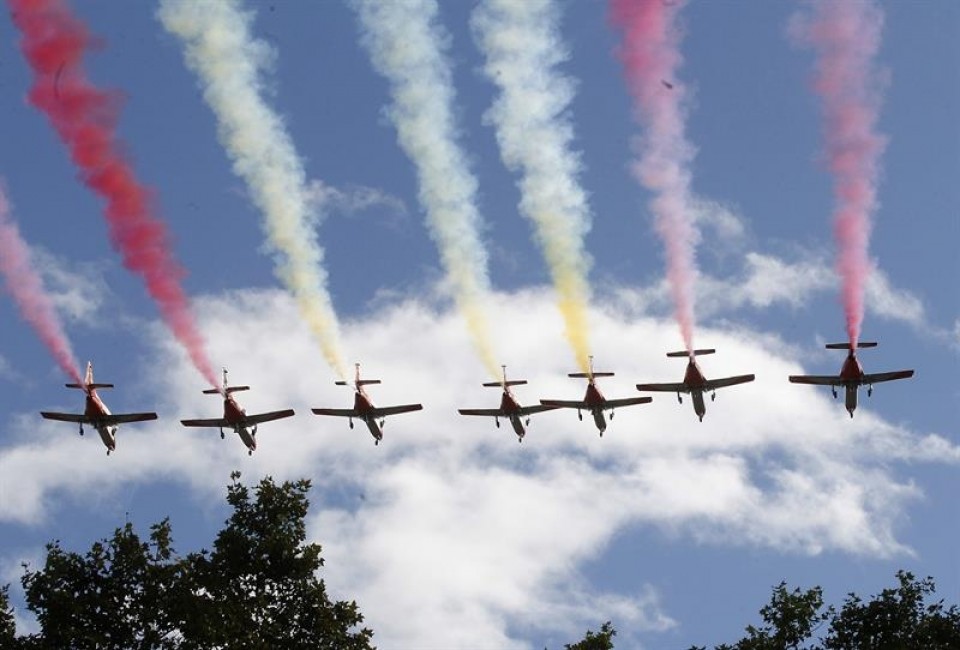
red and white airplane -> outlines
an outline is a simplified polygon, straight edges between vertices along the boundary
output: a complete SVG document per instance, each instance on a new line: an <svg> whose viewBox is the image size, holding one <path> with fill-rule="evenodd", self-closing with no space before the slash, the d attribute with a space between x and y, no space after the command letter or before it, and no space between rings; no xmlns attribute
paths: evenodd
<svg viewBox="0 0 960 650"><path fill-rule="evenodd" d="M637 389L641 391L670 392L677 392L678 401L682 404L681 393L687 393L691 395L695 412L701 423L706 411L704 396L705 391L711 392L711 401L715 400L715 391L721 388L754 381L755 374L741 375L711 380L706 379L696 362L695 357L715 353L715 349L696 349L691 352L683 351L667 353L667 357L676 358L689 358L683 382L679 383L658 383L638 384Z"/></svg>
<svg viewBox="0 0 960 650"><path fill-rule="evenodd" d="M591 413L601 437L606 429L607 423L603 411L609 411L610 419L613 420L615 408L637 405L651 402L652 398L647 396L610 400L606 399L596 385L595 378L600 377L614 377L614 372L594 372L593 367L593 357L590 355L590 371L586 373L569 373L567 377L576 378L584 378L588 380L585 396L582 401L550 400L541 400L541 404L561 408L577 409L579 420L583 419L582 410L586 410Z"/></svg>
<svg viewBox="0 0 960 650"><path fill-rule="evenodd" d="M84 413L78 414L51 412L41 412L41 416L46 419L60 421L78 423L80 436L84 435L83 425L87 424L93 426L99 434L103 443L107 449L107 456L116 448L116 434L120 424L152 420L157 419L157 414L153 412L118 414L112 414L97 393L97 389L114 388L112 383L94 383L92 362L88 362L83 384L68 383L65 387L83 390L86 394L86 401Z"/></svg>
<svg viewBox="0 0 960 650"><path fill-rule="evenodd" d="M518 438L521 443L526 433L524 425L530 426L530 415L558 408L559 407L540 404L524 407L516 400L509 387L527 384L527 380L507 380L505 366L503 366L503 380L498 382L491 382L483 383L483 387L499 387L503 390L500 407L496 409L459 409L458 412L462 415L482 416L495 417L496 427L500 428L500 418L507 418Z"/></svg>
<svg viewBox="0 0 960 650"><path fill-rule="evenodd" d="M845 389L845 406L852 419L858 403L858 388L866 384L868 397L872 395L873 384L900 379L909 378L914 375L914 370L905 370L872 374L865 374L850 343L833 343L824 346L828 349L839 349L848 350L847 356L838 375L828 376L804 375L789 376L789 381L795 383L831 386L833 397L837 398L837 387L842 385ZM856 348L871 348L877 346L877 342L859 342Z"/></svg>
<svg viewBox="0 0 960 650"><path fill-rule="evenodd" d="M350 429L354 428L353 418L361 419L367 426L377 446L383 436L382 429L385 425L385 418L391 415L422 410L422 404L410 404L387 407L376 407L364 390L362 386L382 383L380 379L360 379L360 364L357 362L354 385L355 391L354 408L350 409L315 408L311 409L314 414L319 415L348 417ZM349 382L343 381L335 381L336 385L347 386Z"/></svg>
<svg viewBox="0 0 960 650"><path fill-rule="evenodd" d="M257 429L259 424L293 416L295 412L291 409L274 411L252 415L248 415L238 404L232 393L251 389L248 385L238 386L229 386L227 378L227 370L223 369L223 389L208 389L201 391L205 394L218 394L224 397L223 406L224 414L222 418L180 420L182 425L188 427L204 427L219 428L222 440L225 436L224 427L232 428L239 436L251 455L257 446L256 437Z"/></svg>

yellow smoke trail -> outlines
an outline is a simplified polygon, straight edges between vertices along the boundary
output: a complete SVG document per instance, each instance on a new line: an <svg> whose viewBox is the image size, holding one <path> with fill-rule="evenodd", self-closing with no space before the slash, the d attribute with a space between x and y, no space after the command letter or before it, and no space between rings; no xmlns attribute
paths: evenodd
<svg viewBox="0 0 960 650"><path fill-rule="evenodd" d="M419 199L426 211L430 233L439 248L441 259L458 307L466 321L480 358L493 377L499 378L499 368L493 355L485 308L490 289L487 273L487 256L479 235L481 220L476 205L476 182L457 143L455 122L452 111L454 94L449 64L443 51L446 37L436 21L437 7L435 0L354 0L352 4L359 16L362 28L362 41L370 53L374 65L390 82L392 97L389 114L397 130L399 143L416 166L419 182Z"/></svg>
<svg viewBox="0 0 960 650"><path fill-rule="evenodd" d="M581 370L589 372L589 348L588 321L589 287L586 280L591 261L584 249L583 239L590 226L590 216L585 194L578 181L580 166L578 155L570 149L574 131L567 110L574 93L573 82L559 73L555 68L569 57L559 35L557 10L552 0L486 0L474 13L472 23L475 37L486 58L485 73L501 92L488 115L494 124L504 163L512 170L522 170L520 211L535 223L537 241L543 250L558 297L558 305L565 323L565 332Z"/></svg>
<svg viewBox="0 0 960 650"><path fill-rule="evenodd" d="M240 2L232 0L162 0L158 15L164 27L182 41L187 66L198 75L204 98L216 116L220 141L233 163L233 169L246 183L254 201L265 216L264 229L275 259L275 273L296 300L303 317L318 340L323 354L330 366L342 379L346 376L340 350L339 326L326 285L328 276L322 267L323 251L316 239L313 227L318 217L309 197L304 168L281 118L266 103L260 93L260 74L274 53L267 44L252 37L250 27L253 14L242 11Z"/></svg>

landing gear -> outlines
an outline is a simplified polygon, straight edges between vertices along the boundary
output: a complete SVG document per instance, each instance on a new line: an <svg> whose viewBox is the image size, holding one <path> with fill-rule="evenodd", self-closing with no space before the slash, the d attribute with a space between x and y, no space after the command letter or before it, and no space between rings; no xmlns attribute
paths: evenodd
<svg viewBox="0 0 960 650"><path fill-rule="evenodd" d="M258 425L254 425L254 426L251 432L251 434L254 438L256 436L257 432Z"/></svg>
<svg viewBox="0 0 960 650"><path fill-rule="evenodd" d="M84 432L82 423L81 422L79 429L79 434L80 436L84 436Z"/></svg>
<svg viewBox="0 0 960 650"><path fill-rule="evenodd" d="M867 391L868 397L870 397L872 396L872 392L873 390L872 385L870 386L868 386L868 390Z"/></svg>
<svg viewBox="0 0 960 650"><path fill-rule="evenodd" d="M500 423L498 418L495 418L495 423L497 428L500 428Z"/></svg>
<svg viewBox="0 0 960 650"><path fill-rule="evenodd" d="M248 451L248 456L252 456L252 449L251 449L249 450Z"/></svg>
<svg viewBox="0 0 960 650"><path fill-rule="evenodd" d="M583 418L582 413L578 408L578 417L581 422Z"/></svg>
<svg viewBox="0 0 960 650"><path fill-rule="evenodd" d="M681 394L679 392L677 395L678 402L681 404L683 403Z"/></svg>
<svg viewBox="0 0 960 650"><path fill-rule="evenodd" d="M702 415L704 414L699 414L699 421L702 422L704 416Z"/></svg>
<svg viewBox="0 0 960 650"><path fill-rule="evenodd" d="M609 413L609 417L611 421L614 419L615 412L612 409Z"/></svg>
<svg viewBox="0 0 960 650"><path fill-rule="evenodd" d="M106 453L107 456L110 456L112 450L109 448L107 448Z"/></svg>
<svg viewBox="0 0 960 650"><path fill-rule="evenodd" d="M349 419L349 425L350 429L352 429L354 428L354 424L352 419L353 418Z"/></svg>
<svg viewBox="0 0 960 650"><path fill-rule="evenodd" d="M375 446L378 446L379 444L380 439L379 441L379 439L375 439Z"/></svg>
<svg viewBox="0 0 960 650"><path fill-rule="evenodd" d="M715 392L714 392L712 393L711 394L711 401L715 401Z"/></svg>
<svg viewBox="0 0 960 650"><path fill-rule="evenodd" d="M835 387L832 387L832 394L834 399L838 399L838 395Z"/></svg>
<svg viewBox="0 0 960 650"><path fill-rule="evenodd" d="M220 436L222 440L225 439L225 434L221 427L220 432Z"/></svg>
<svg viewBox="0 0 960 650"><path fill-rule="evenodd" d="M380 427L383 428L385 427L385 418L384 418L380 420Z"/></svg>
<svg viewBox="0 0 960 650"><path fill-rule="evenodd" d="M525 425L528 426L529 426L531 421L529 417L525 420Z"/></svg>

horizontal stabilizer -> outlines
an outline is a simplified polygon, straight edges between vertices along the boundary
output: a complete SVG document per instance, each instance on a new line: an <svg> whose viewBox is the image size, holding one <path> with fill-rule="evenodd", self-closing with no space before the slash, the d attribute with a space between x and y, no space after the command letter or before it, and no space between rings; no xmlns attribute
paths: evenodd
<svg viewBox="0 0 960 650"><path fill-rule="evenodd" d="M616 373L610 372L598 372L586 373L579 372L575 373L569 373L567 377L574 378L583 378L587 379L599 377L612 377Z"/></svg>
<svg viewBox="0 0 960 650"><path fill-rule="evenodd" d="M508 414L500 409L458 409L458 412L462 415L498 417L508 417Z"/></svg>
<svg viewBox="0 0 960 650"><path fill-rule="evenodd" d="M71 388L86 390L87 389L99 389L114 388L114 384L110 383L101 383L81 384L69 383L64 386Z"/></svg>
<svg viewBox="0 0 960 650"><path fill-rule="evenodd" d="M220 389L206 389L201 392L204 394L221 394L222 390Z"/></svg>
<svg viewBox="0 0 960 650"><path fill-rule="evenodd" d="M227 387L225 392L228 394L241 391L245 391L250 390L250 386L246 385L238 386ZM217 392L219 391L214 391Z"/></svg>
<svg viewBox="0 0 960 650"><path fill-rule="evenodd" d="M363 380L358 380L356 383L357 386L380 384L382 380L376 379L365 379Z"/></svg>
<svg viewBox="0 0 960 650"><path fill-rule="evenodd" d="M490 382L481 384L485 387L502 387L522 385L527 384L527 380L508 380L510 381Z"/></svg>
<svg viewBox="0 0 960 650"><path fill-rule="evenodd" d="M336 380L334 385L345 386L349 385L347 381L340 380Z"/></svg>
<svg viewBox="0 0 960 650"><path fill-rule="evenodd" d="M837 349L850 350L851 348L850 344L848 342L844 343L830 343L825 345L825 349ZM865 348L870 348L877 347L877 342L858 342L857 347L858 349Z"/></svg>
<svg viewBox="0 0 960 650"><path fill-rule="evenodd" d="M668 352L665 356L673 358L686 358L690 356L701 356L715 353L715 349L696 349L691 352L685 350L683 351Z"/></svg>

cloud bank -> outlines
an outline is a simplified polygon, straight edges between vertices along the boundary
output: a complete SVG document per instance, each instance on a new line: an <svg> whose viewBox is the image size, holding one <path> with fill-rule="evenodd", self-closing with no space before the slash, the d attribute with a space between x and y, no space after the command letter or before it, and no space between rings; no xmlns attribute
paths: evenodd
<svg viewBox="0 0 960 650"><path fill-rule="evenodd" d="M789 385L785 376L804 370L772 333L702 329L700 340L720 352L702 363L707 376L737 371L756 372L756 383L719 392L702 424L671 396L657 396L652 404L618 411L603 439L570 411L537 415L523 443L491 421L458 417L456 407L494 405L500 396L479 386L488 374L471 350L469 334L457 313L422 299L408 299L343 325L348 348L364 350L364 372L385 382L370 391L378 405L419 399L426 410L389 419L379 448L362 427L309 415L309 406L348 406L351 394L327 381L324 369L306 365L315 344L292 299L280 291L236 291L196 301L213 358L230 360L231 379L254 387L241 401L249 411L293 407L297 417L261 427L258 452L250 459L236 436L181 429L177 418L216 416L221 405L200 393L203 387L182 351L159 326L149 338L152 373L137 390L157 395L158 423L124 428L109 460L98 442L26 413L8 423L8 443L0 452L0 521L30 525L49 521L65 504L81 508L93 488L100 496L141 484L185 484L199 502L219 501L229 471L240 467L246 477L313 478L310 535L323 544L328 588L337 596L357 599L381 647L532 647L527 636L559 631L574 639L587 626L614 616L624 634L664 632L677 624L653 584L638 584L629 592L608 592L591 583L582 567L600 558L615 536L638 528L712 545L762 548L790 554L844 553L853 556L884 557L912 552L898 534L906 509L924 496L914 482L895 471L898 462L960 464L960 449L941 436L910 431L881 417L882 399L866 400L852 421L827 392ZM564 376L570 369L550 288L494 295L497 318L492 324L511 374L531 381L516 392L525 404L543 397L579 397L583 387ZM598 364L618 374L601 385L609 398L633 395L635 382L675 380L683 369L662 353L676 344L675 324L607 306L589 314L596 327ZM110 397L116 410L133 387L120 387Z"/></svg>

